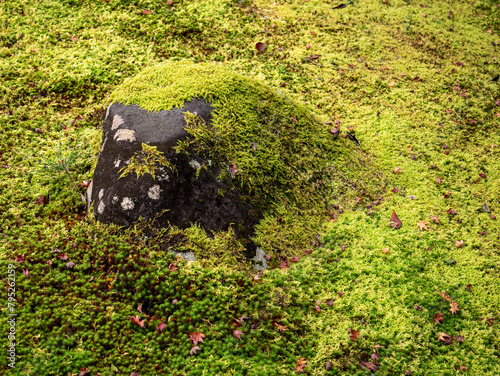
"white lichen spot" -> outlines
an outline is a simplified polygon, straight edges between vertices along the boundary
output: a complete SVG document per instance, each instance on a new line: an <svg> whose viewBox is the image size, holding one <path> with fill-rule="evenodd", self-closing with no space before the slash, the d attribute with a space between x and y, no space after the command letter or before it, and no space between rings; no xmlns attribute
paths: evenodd
<svg viewBox="0 0 500 376"><path fill-rule="evenodd" d="M121 205L122 209L125 210L129 210L134 208L134 204L132 200L130 198L126 197L122 200Z"/></svg>
<svg viewBox="0 0 500 376"><path fill-rule="evenodd" d="M120 166L121 160L117 159L114 164L114 167L117 168Z"/></svg>
<svg viewBox="0 0 500 376"><path fill-rule="evenodd" d="M110 108L113 102L110 102L110 103L106 111L106 115L104 121L106 121L107 117L108 117Z"/></svg>
<svg viewBox="0 0 500 376"><path fill-rule="evenodd" d="M158 169L158 176L157 180L160 181L169 181L169 176L165 169L166 168L161 167L159 168Z"/></svg>
<svg viewBox="0 0 500 376"><path fill-rule="evenodd" d="M99 192L98 196L99 200L101 200L103 196L104 192L104 189L101 189Z"/></svg>
<svg viewBox="0 0 500 376"><path fill-rule="evenodd" d="M148 191L148 195L151 199L155 200L159 200L160 198L160 194L161 190L159 185L153 185Z"/></svg>
<svg viewBox="0 0 500 376"><path fill-rule="evenodd" d="M103 214L105 206L105 205L101 200L98 206L98 212L99 214Z"/></svg>
<svg viewBox="0 0 500 376"><path fill-rule="evenodd" d="M118 202L119 198L119 197L115 195L114 197L113 195L112 202L114 203Z"/></svg>
<svg viewBox="0 0 500 376"><path fill-rule="evenodd" d="M195 160L191 160L189 163L192 168L197 169L201 167L201 164Z"/></svg>
<svg viewBox="0 0 500 376"><path fill-rule="evenodd" d="M124 121L123 119L120 115L116 115L113 117L113 121L112 125L111 130L115 130L116 129L121 125L125 122Z"/></svg>
<svg viewBox="0 0 500 376"><path fill-rule="evenodd" d="M132 142L136 140L135 135L135 131L127 129L120 129L115 133L114 138L114 140L117 141L125 141Z"/></svg>
<svg viewBox="0 0 500 376"><path fill-rule="evenodd" d="M87 197L88 203L90 206L90 203L92 195L93 180L92 180L89 185L87 189Z"/></svg>
<svg viewBox="0 0 500 376"><path fill-rule="evenodd" d="M106 136L102 144L101 151L100 151L102 154L106 141L107 141L107 137Z"/></svg>

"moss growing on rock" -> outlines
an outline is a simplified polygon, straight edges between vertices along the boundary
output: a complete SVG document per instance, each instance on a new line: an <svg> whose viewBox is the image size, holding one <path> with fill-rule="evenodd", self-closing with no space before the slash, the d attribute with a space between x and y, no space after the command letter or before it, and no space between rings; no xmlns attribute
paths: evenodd
<svg viewBox="0 0 500 376"><path fill-rule="evenodd" d="M375 190L369 183L374 167L366 162L366 157L356 151L354 144L333 140L329 126L320 123L306 106L291 100L281 91L277 91L254 79L232 72L222 64L212 63L197 64L186 61L164 63L148 68L138 75L125 81L111 96L112 100L126 105L135 104L149 111L170 110L175 107L182 108L184 103L196 98L202 98L210 103L213 108L211 123L207 124L194 114L186 113L187 130L191 137L187 140L177 144L176 151L194 154L206 160L219 171L219 179L242 192L250 202L260 210L275 216L284 205L298 214L291 220L303 224L293 227L296 233L291 236L296 247L302 246L317 228L303 222L308 217L304 211L326 210L333 201L349 207L354 201L354 195L361 189L373 195ZM267 243L262 245L269 251L274 249Z"/></svg>

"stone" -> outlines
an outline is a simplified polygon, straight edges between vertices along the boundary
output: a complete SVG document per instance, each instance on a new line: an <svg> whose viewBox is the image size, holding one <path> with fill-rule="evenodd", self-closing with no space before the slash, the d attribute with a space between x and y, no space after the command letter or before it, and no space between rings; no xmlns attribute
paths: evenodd
<svg viewBox="0 0 500 376"><path fill-rule="evenodd" d="M193 223L197 223L206 230L209 236L212 232L222 231L232 227L238 237L247 239L247 252L251 255L255 254L255 247L249 238L260 217L252 205L242 202L240 193L219 180L215 169L202 169L197 176L198 169L206 165L207 161L190 157L184 153L177 153L173 148L178 142L186 139L189 135L186 129L186 122L183 112L196 114L210 125L210 114L213 109L204 99L195 98L186 102L182 108L166 111L150 112L133 104L111 103L107 108L103 122L103 141L101 151L91 184L88 189L87 195L89 203L93 203L95 219L103 223L130 227L140 219L155 219L155 225L159 227L167 227L171 224L181 228L187 228ZM154 176L150 173L138 174L133 171L123 177L124 168L130 165L132 158L145 155L143 143L158 152L168 160L168 165L175 166L175 171L158 163L154 166Z"/></svg>
<svg viewBox="0 0 500 376"><path fill-rule="evenodd" d="M142 218L161 228L168 228L172 225L188 230L195 226L201 227L209 237L231 229L246 249L246 256L260 261L263 268L266 264L252 239L265 241L266 231L257 231L260 225L269 226L275 213L285 207L300 216L313 208L322 206L326 196L334 189L350 200L352 184L342 171L344 161L350 159L350 166L361 166L350 157L352 145L339 145L340 138L333 142L329 127L315 118L311 109L291 100L283 88L276 89L218 63L194 63L187 61L171 61L146 69L135 77L128 78L110 96L111 102L103 115L103 130L101 151L86 197L96 221L130 227ZM201 244L199 231L186 231L186 244Z"/></svg>

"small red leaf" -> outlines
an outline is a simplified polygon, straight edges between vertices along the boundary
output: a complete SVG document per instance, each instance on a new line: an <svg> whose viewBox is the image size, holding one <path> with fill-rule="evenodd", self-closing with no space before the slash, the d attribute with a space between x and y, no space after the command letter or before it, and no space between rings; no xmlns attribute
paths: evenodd
<svg viewBox="0 0 500 376"><path fill-rule="evenodd" d="M348 329L349 334L350 338L351 341L355 341L358 337L359 339L359 331L351 329Z"/></svg>
<svg viewBox="0 0 500 376"><path fill-rule="evenodd" d="M142 313L142 307L143 303L142 303L137 307L137 311L141 313Z"/></svg>
<svg viewBox="0 0 500 376"><path fill-rule="evenodd" d="M402 223L398 217L395 211L393 211L393 212L390 219L390 225L395 229L399 229L402 225Z"/></svg>
<svg viewBox="0 0 500 376"><path fill-rule="evenodd" d="M58 255L61 260L66 260L68 259L68 255L64 254L60 255L62 254L60 254Z"/></svg>
<svg viewBox="0 0 500 376"><path fill-rule="evenodd" d="M170 272L171 270L171 272L179 269L176 267L176 263L171 263L168 268Z"/></svg>
<svg viewBox="0 0 500 376"><path fill-rule="evenodd" d="M190 350L189 354L190 352L190 355L194 355L198 352L197 351L201 350L201 348L197 346L195 346Z"/></svg>
<svg viewBox="0 0 500 376"><path fill-rule="evenodd" d="M238 330L236 330L233 332L233 336L238 339L241 340L241 335L245 334L244 333Z"/></svg>
<svg viewBox="0 0 500 376"><path fill-rule="evenodd" d="M204 342L203 339L206 336L201 332L203 331L200 331L196 332L190 332L189 335L189 340L191 340L192 341L194 345L196 345L200 342Z"/></svg>
<svg viewBox="0 0 500 376"><path fill-rule="evenodd" d="M163 323L159 323L157 326L157 331L162 331L166 326L167 325Z"/></svg>
<svg viewBox="0 0 500 376"><path fill-rule="evenodd" d="M28 269L24 269L26 270L23 270L23 274L27 277L29 276L29 273Z"/></svg>
<svg viewBox="0 0 500 376"><path fill-rule="evenodd" d="M136 315L135 317L131 316L129 316L129 320L138 325L141 327L144 327L144 324L145 320L140 321L139 318L140 317Z"/></svg>
<svg viewBox="0 0 500 376"><path fill-rule="evenodd" d="M26 255L27 254L22 254L24 255L18 255L15 260L15 262L21 263L25 261Z"/></svg>
<svg viewBox="0 0 500 376"><path fill-rule="evenodd" d="M155 13L153 11L148 9L149 10L145 10L141 13L144 14L150 14Z"/></svg>
<svg viewBox="0 0 500 376"><path fill-rule="evenodd" d="M259 42L257 43L256 43L255 47L259 53L263 52L265 50L266 44L267 43L263 43Z"/></svg>

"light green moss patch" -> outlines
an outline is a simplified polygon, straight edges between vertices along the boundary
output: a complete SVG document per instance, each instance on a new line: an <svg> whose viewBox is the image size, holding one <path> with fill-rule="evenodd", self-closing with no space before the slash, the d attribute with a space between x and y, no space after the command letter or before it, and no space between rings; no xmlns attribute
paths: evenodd
<svg viewBox="0 0 500 376"><path fill-rule="evenodd" d="M122 173L119 178L126 176L132 173L136 174L137 178L145 174L150 174L154 179L157 170L160 166L164 166L175 172L175 168L155 147L142 143L142 151L138 152L133 156L131 158L128 165L118 171Z"/></svg>

